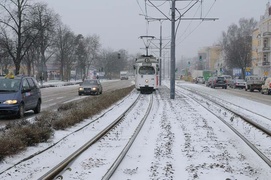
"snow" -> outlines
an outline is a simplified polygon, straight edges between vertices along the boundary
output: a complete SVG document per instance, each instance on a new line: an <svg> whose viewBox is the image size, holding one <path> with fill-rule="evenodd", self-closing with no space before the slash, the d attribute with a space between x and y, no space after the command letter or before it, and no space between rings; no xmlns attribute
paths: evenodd
<svg viewBox="0 0 271 180"><path fill-rule="evenodd" d="M271 175L271 169L242 141L213 114L206 110L219 111L216 107L210 105L202 106L188 98L187 95L192 95L205 105L204 100L190 92L186 92L182 87L193 89L213 97L230 107L236 108L233 104L243 107L235 110L246 113L245 108L271 118L270 106L243 98L231 95L226 90L209 88L202 86L181 81L176 83L176 96L174 100L169 99L169 83L165 81L163 87L153 94L154 102L151 112L142 129L125 158L111 179L189 179L201 179L205 180L220 179L229 179L248 180L252 179L267 180ZM49 143L42 143L15 156L7 158L1 163L0 173L23 159L54 144L56 145L48 151L32 158L0 174L0 179L37 179L75 150L80 147L95 135L100 130L121 114L138 97L139 93L134 92L108 110L73 127L63 131L56 131L54 136ZM125 143L125 139L129 138L128 132L135 128L138 117L143 114L151 95L144 95L140 102L130 114L124 124L115 128L113 132L88 150L74 162L70 170L63 173L64 179L101 179L102 175ZM236 118L232 124L244 131L256 141L263 135L258 132L248 131L244 125ZM271 152L271 142L270 137L260 139L266 146L267 151ZM231 119L231 115L221 112L221 116ZM271 130L270 122L262 122ZM76 131L81 128L81 131Z"/></svg>

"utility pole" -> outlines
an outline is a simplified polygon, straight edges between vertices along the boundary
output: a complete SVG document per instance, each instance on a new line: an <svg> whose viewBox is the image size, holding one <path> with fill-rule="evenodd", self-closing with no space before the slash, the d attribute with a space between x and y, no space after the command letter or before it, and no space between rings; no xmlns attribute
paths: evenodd
<svg viewBox="0 0 271 180"><path fill-rule="evenodd" d="M170 73L171 71L170 82L170 99L175 99L175 36L175 7L176 1L174 0L172 0L172 4L171 21L171 68Z"/></svg>
<svg viewBox="0 0 271 180"><path fill-rule="evenodd" d="M167 20L167 18L153 18L145 16L145 19L148 21L157 21L157 19L160 23L160 33L159 48L159 86L161 86L162 74L162 48L163 50L162 43L162 26L163 20ZM144 14L139 14L142 15Z"/></svg>
<svg viewBox="0 0 271 180"><path fill-rule="evenodd" d="M162 22L160 19L160 45L159 60L159 86L161 86L162 71L162 62L161 64L162 58Z"/></svg>
<svg viewBox="0 0 271 180"><path fill-rule="evenodd" d="M148 0L148 2L162 14L167 18L165 19L171 21L171 52L170 71L170 97L171 99L175 99L175 65L176 61L175 48L176 32L177 32L175 28L176 16L175 11L176 13L176 1L189 1L193 2L193 1L195 2L191 4L189 8L186 9L184 13L181 14L178 9L180 16L177 20L202 20L200 21L209 20L216 20L219 18L210 18L202 17L202 15L198 18L184 18L183 16L194 6L198 3L202 3L204 1L196 0L165 0L168 1L172 1L171 12L171 16L170 18L164 13L154 4L150 1L163 1L161 0ZM161 48L161 44L160 42L160 46Z"/></svg>
<svg viewBox="0 0 271 180"><path fill-rule="evenodd" d="M140 36L141 39L144 39L144 38L147 39L147 42L144 42L144 40L143 41L145 45L146 52L146 56L150 55L148 53L150 41L148 43L148 39L153 39L156 37L152 36Z"/></svg>

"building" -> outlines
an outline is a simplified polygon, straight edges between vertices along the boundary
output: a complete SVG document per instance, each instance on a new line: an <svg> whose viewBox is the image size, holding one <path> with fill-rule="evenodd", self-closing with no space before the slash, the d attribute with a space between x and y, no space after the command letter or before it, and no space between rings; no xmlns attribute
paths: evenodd
<svg viewBox="0 0 271 180"><path fill-rule="evenodd" d="M222 50L221 46L217 45L215 45L211 46L205 47L198 51L199 63L202 64L202 70L208 70L212 71L217 74L219 74L223 73L223 70L225 63L223 63L223 60L221 55L222 51Z"/></svg>
<svg viewBox="0 0 271 180"><path fill-rule="evenodd" d="M270 62L271 60L271 9L269 1L266 6L265 14L259 18L261 19L260 20L257 27L253 32L252 37L252 64L253 74L261 76L271 76Z"/></svg>

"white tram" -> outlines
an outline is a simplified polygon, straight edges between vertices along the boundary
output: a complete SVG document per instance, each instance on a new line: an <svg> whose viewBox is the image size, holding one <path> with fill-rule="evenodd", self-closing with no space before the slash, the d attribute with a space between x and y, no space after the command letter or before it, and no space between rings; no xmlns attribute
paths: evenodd
<svg viewBox="0 0 271 180"><path fill-rule="evenodd" d="M158 59L151 55L141 55L140 57L135 60L134 68L135 72L135 88L142 93L151 93L157 89L158 87L159 79L159 66Z"/></svg>

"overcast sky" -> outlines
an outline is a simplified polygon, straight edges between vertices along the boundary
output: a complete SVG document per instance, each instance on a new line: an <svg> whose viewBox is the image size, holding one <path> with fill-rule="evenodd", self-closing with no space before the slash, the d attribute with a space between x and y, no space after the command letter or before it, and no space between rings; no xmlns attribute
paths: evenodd
<svg viewBox="0 0 271 180"><path fill-rule="evenodd" d="M145 19L141 14L146 14L150 17L157 18L166 18L162 14L147 1L147 5L145 7L145 0L34 0L46 2L54 11L60 15L63 23L69 26L76 34L91 35L95 34L100 37L103 48L109 48L113 50L126 49L130 55L139 52L144 55L144 41L138 37L142 36L155 36L158 40L160 37L160 25L159 21L147 23ZM203 47L210 46L219 41L221 37L222 32L227 30L228 26L233 23L238 24L239 18L253 18L259 22L260 16L264 14L268 0L204 0L202 6L198 3L186 13L185 7L191 7L193 2L187 1L185 2L177 1L176 6L181 14L184 14L183 18L198 17L202 14L202 17L211 18L219 18L216 21L182 20L177 31L176 46L176 57L178 60L181 56L190 57L197 56L197 51ZM167 44L171 35L171 24L168 19L162 23L163 46ZM170 1L156 0L150 1L155 4L164 14L170 18ZM154 50L150 53L158 55L158 49ZM152 41L159 46L159 40ZM176 21L176 27L179 24Z"/></svg>

